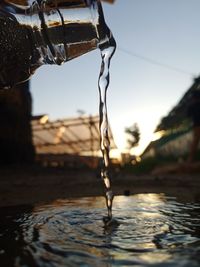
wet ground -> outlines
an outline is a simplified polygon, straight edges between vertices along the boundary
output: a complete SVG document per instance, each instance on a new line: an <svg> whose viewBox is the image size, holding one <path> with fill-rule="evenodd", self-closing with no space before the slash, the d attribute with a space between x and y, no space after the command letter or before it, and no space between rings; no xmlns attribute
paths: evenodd
<svg viewBox="0 0 200 267"><path fill-rule="evenodd" d="M73 266L82 267L135 266L156 266L160 267L169 266L174 267L185 266L192 267L200 266L200 202L197 200L190 201L182 195L182 198L172 196L161 193L157 194L149 194L145 193L128 196L116 196L113 208L113 216L118 223L107 227L103 223L102 219L106 212L105 205L105 199L102 197L94 197L67 199L60 199L45 205L31 205L0 208L1 215L0 234L0 258L1 266L10 267L14 266L33 267L60 267Z"/></svg>
<svg viewBox="0 0 200 267"><path fill-rule="evenodd" d="M98 172L91 170L82 170L50 169L43 169L36 167L21 167L17 167L5 168L0 170L0 206L29 205L40 203L46 203L61 198L85 197L92 196L104 196L104 188L103 183ZM187 195L188 199L200 198L200 173L188 173L186 172L170 174L159 174L135 175L131 173L118 172L111 176L113 190L115 195L123 195L141 193L164 193L177 196Z"/></svg>
<svg viewBox="0 0 200 267"><path fill-rule="evenodd" d="M117 223L108 227L104 225L103 218L107 212L105 203L103 183L98 172L87 170L43 169L31 166L21 167L8 168L1 168L0 173L0 262L2 267L28 267L101 266L175 266L200 266L200 219L199 215L200 205L200 176L198 172L192 173L157 173L137 176L131 173L120 172L112 174L112 185L115 196L113 206L113 215Z"/></svg>

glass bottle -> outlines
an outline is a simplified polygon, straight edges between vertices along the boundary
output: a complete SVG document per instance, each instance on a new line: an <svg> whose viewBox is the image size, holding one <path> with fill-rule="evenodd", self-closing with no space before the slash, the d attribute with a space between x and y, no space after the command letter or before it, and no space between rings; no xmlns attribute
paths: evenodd
<svg viewBox="0 0 200 267"><path fill-rule="evenodd" d="M30 78L37 68L44 64L55 64L60 65L72 59L99 47L104 46L108 46L111 39L112 35L105 22L101 5L100 0L0 0L0 89L5 88L9 88Z"/></svg>

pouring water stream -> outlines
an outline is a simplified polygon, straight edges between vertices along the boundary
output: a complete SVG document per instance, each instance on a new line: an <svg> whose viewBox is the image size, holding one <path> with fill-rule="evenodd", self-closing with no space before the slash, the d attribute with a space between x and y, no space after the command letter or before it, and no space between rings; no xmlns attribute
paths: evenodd
<svg viewBox="0 0 200 267"><path fill-rule="evenodd" d="M108 213L108 217L104 219L106 223L112 220L112 204L114 196L111 187L111 181L109 175L110 158L109 157L110 148L109 131L108 123L107 104L107 90L109 85L110 77L109 70L111 59L116 49L116 43L113 37L111 37L109 46L101 48L101 56L102 58L101 69L98 82L99 94L99 114L100 120L99 124L100 136L100 148L102 153L103 159L103 166L101 170L101 177L103 180L105 186L105 190L106 202Z"/></svg>

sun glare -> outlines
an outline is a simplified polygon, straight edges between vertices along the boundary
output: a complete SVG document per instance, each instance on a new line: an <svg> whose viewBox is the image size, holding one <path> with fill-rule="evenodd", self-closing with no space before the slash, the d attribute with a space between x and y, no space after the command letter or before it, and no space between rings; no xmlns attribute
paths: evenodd
<svg viewBox="0 0 200 267"><path fill-rule="evenodd" d="M135 113L133 118L132 113L126 114L125 114L115 122L116 121L113 121L112 132L113 130L114 139L118 149L118 152L114 152L116 156L116 154L118 154L132 152L130 153L139 157L151 141L154 141L162 137L163 133L162 131L160 132L154 133L156 126L158 123L160 118L157 113L157 109L156 111L153 107L146 110L146 108L141 109L141 112L137 113ZM125 128L131 126L131 125L136 122L138 124L141 135L139 145L130 150L128 147L127 140L127 136L125 133ZM148 113L148 118L147 116Z"/></svg>

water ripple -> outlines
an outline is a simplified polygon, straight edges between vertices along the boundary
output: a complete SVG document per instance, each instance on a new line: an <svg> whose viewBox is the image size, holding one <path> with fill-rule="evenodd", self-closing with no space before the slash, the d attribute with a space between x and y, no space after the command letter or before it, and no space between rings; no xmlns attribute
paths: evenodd
<svg viewBox="0 0 200 267"><path fill-rule="evenodd" d="M71 200L60 200L48 205L42 205L34 207L20 207L1 209L0 246L0 259L2 266L39 267L90 266L94 267L115 266L200 266L200 203L182 203L175 199L166 196L162 194L141 194L127 197L122 196L116 197L113 209L113 214L118 223L113 226L105 227L102 220L105 213L104 199L99 197L97 198L83 198Z"/></svg>

